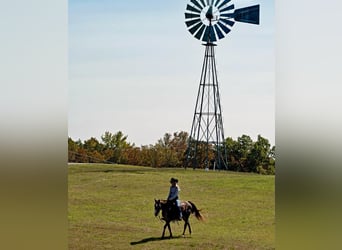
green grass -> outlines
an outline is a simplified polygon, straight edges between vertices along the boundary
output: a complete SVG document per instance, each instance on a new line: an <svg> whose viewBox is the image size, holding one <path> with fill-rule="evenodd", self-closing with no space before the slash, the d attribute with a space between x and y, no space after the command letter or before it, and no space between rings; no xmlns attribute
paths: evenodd
<svg viewBox="0 0 342 250"><path fill-rule="evenodd" d="M69 165L68 187L69 191L68 213L69 225L69 249L211 249L275 249L275 227L274 176L267 176L229 172L224 171L218 172L187 169L156 169L143 167L116 165L86 164ZM187 230L185 238L180 237L183 229L183 222L171 224L174 239L160 240L163 224L159 219L154 217L154 198L165 199L169 189L169 180L172 176L179 179L179 185L181 189L180 196L182 200L189 200L195 203L205 218L205 222L199 221L192 215L190 221L193 231L190 238Z"/></svg>

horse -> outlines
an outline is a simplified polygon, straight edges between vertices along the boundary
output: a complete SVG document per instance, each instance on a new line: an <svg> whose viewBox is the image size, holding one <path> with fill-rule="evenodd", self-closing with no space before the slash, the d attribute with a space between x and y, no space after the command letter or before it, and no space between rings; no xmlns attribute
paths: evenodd
<svg viewBox="0 0 342 250"><path fill-rule="evenodd" d="M163 239L165 235L165 230L167 226L168 230L169 228L170 238L172 238L172 234L170 224L171 221L178 221L179 219L179 212L178 208L174 208L171 204L166 201L168 200L157 200L155 199L154 209L154 213L155 217L157 217L161 209L162 213L162 217L161 220L165 220L165 224L163 230L162 236L161 238ZM199 211L193 202L189 201L182 201L181 203L182 219L184 220L184 224L183 237L185 236L185 232L187 227L188 227L190 235L191 235L191 227L189 222L189 218L192 213L194 213L197 219L202 221L203 219L202 215L200 213L200 209Z"/></svg>

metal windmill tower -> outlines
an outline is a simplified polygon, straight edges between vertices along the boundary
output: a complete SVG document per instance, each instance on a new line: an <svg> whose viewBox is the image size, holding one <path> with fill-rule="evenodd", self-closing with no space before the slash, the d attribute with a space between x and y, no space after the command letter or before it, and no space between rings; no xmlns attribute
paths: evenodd
<svg viewBox="0 0 342 250"><path fill-rule="evenodd" d="M205 52L196 103L186 155L186 167L189 166L196 168L200 165L204 165L206 169L212 168L221 169L228 169L227 154L224 144L225 139L224 134L221 103L216 69L215 54L214 48L218 39L224 38L230 31L235 22L241 22L253 24L259 24L259 5L242 8L234 10L234 4L230 4L231 0L190 0L186 7L185 18L185 23L190 33L199 40L204 42Z"/></svg>

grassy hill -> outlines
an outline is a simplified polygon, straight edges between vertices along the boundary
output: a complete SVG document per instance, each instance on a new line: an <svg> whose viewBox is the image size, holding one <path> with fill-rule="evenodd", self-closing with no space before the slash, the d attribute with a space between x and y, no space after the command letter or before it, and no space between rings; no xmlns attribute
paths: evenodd
<svg viewBox="0 0 342 250"><path fill-rule="evenodd" d="M275 249L275 217L274 176L266 176L222 171L218 172L187 169L156 169L144 167L117 165L85 164L70 164L69 169L68 187L69 191L68 218L69 222L69 249L235 249ZM183 222L171 224L174 239L160 240L164 223L154 216L154 198L166 199L169 188L169 180L172 176L179 179L179 185L181 189L180 199L193 201L205 217L205 222L198 221L192 214L190 221L193 231L191 237L187 233L185 238L181 237Z"/></svg>

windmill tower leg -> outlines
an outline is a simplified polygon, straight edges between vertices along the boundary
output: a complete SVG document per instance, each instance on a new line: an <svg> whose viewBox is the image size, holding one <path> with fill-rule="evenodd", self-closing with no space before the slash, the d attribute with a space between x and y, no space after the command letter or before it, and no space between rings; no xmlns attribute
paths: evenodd
<svg viewBox="0 0 342 250"><path fill-rule="evenodd" d="M228 169L227 155L223 140L225 140L223 126L222 114L215 61L214 44L208 42L205 46L205 54L197 97L190 135L188 143L187 154L187 166L191 166L193 168L203 168L207 169L211 168L215 169Z"/></svg>

